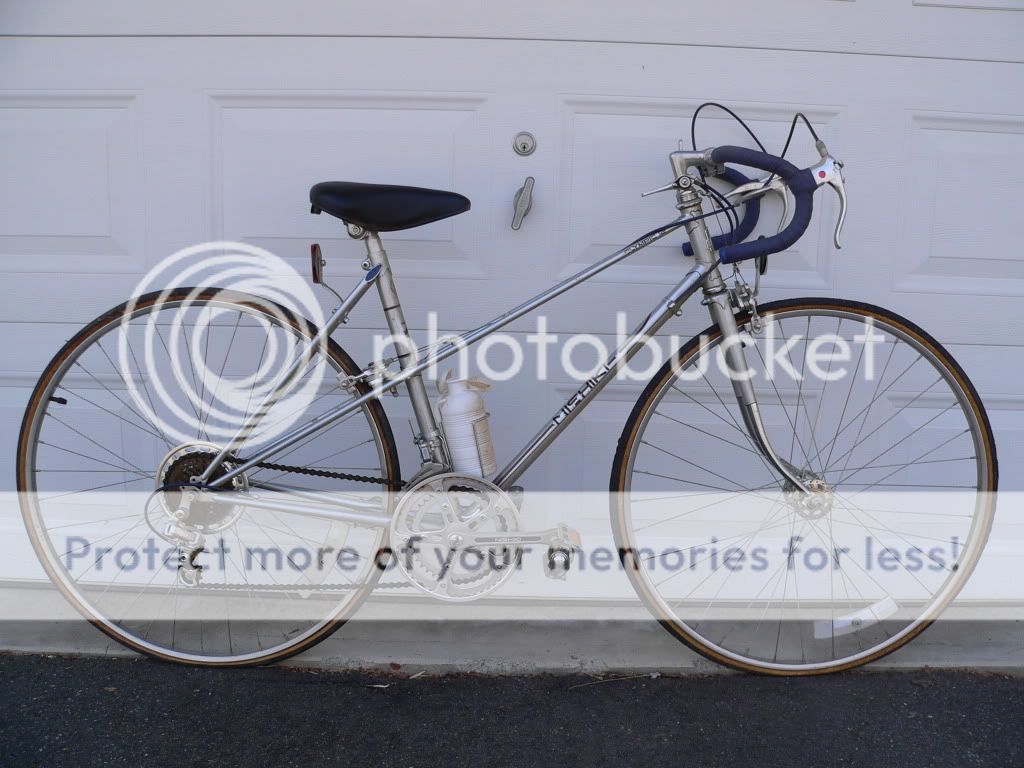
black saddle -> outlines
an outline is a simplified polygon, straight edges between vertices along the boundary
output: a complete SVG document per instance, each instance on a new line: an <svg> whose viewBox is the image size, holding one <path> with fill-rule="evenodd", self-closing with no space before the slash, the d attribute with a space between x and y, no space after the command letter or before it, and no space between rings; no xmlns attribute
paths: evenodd
<svg viewBox="0 0 1024 768"><path fill-rule="evenodd" d="M346 222L372 232L396 231L416 227L462 213L470 209L470 200L458 193L415 187L336 181L318 183L310 189L310 198L313 213L324 211Z"/></svg>

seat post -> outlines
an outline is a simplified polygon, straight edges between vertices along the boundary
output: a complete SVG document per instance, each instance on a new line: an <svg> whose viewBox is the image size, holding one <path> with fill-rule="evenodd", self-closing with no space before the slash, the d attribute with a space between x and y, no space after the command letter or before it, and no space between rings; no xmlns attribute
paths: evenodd
<svg viewBox="0 0 1024 768"><path fill-rule="evenodd" d="M408 326L401 306L387 254L377 232L366 232L364 237L370 266L381 266L381 272L376 282L384 314L392 337L408 339ZM430 400L421 374L416 374L405 381L420 433L417 440L426 461L433 461L441 465L447 465L447 458L442 439L435 420ZM410 351L396 344L396 353L400 366L403 370L415 364Z"/></svg>

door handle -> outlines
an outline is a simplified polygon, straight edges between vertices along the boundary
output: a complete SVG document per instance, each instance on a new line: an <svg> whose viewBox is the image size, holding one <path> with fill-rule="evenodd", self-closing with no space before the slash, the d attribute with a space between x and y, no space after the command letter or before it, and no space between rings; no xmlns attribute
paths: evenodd
<svg viewBox="0 0 1024 768"><path fill-rule="evenodd" d="M518 231L522 224L523 220L530 211L532 207L532 192L534 187L535 181L534 177L528 176L525 180L521 188L516 192L513 203L514 207L514 214L511 226L513 230Z"/></svg>

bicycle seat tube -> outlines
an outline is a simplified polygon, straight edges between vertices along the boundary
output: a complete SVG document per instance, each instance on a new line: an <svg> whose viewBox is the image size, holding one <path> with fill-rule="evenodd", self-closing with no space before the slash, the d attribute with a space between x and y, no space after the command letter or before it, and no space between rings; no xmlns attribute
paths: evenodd
<svg viewBox="0 0 1024 768"><path fill-rule="evenodd" d="M721 349L724 354L732 386L746 427L756 446L767 461L794 487L805 492L810 492L800 478L798 469L780 457L771 446L760 412L754 388L750 379L743 345L725 284L721 275L711 237L704 219L694 219L685 225L696 261L710 268L704 282L703 291L712 320L719 328L722 334ZM688 175L681 175L679 179L678 205L682 214L689 217L699 216L702 212L701 199Z"/></svg>
<svg viewBox="0 0 1024 768"><path fill-rule="evenodd" d="M449 461L440 431L437 426L427 391L421 373L407 379L406 386L419 431L416 440L425 466L431 463L448 467ZM363 236L367 251L367 261L372 266L381 266L381 271L377 284L383 311L392 337L396 339L408 339L408 328L396 287L387 254L377 232L365 232ZM396 346L396 352L401 370L415 366L416 361L410 351Z"/></svg>

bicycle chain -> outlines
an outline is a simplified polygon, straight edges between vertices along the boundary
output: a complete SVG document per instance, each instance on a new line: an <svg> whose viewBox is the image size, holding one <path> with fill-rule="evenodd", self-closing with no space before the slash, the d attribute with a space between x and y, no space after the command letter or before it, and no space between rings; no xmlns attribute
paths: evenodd
<svg viewBox="0 0 1024 768"><path fill-rule="evenodd" d="M376 484L388 486L393 490L400 490L405 484L402 480L394 481L379 477L338 472L328 470L266 462L257 462L254 466L264 469L329 478ZM236 458L234 461L241 463Z"/></svg>
<svg viewBox="0 0 1024 768"><path fill-rule="evenodd" d="M278 471L359 482L371 483L388 486L393 490L402 490L407 484L403 481L390 481L384 478L331 471L327 470L267 462L257 462L254 466L263 469L269 469ZM468 486L452 485L451 490L463 492L476 492L473 488ZM228 458L227 461L241 462L241 460Z"/></svg>
<svg viewBox="0 0 1024 768"><path fill-rule="evenodd" d="M263 461L255 464L257 468L314 476L389 486L393 490L399 490L406 484L401 481L391 481L385 478L332 471L328 470L281 464ZM324 585L320 584L298 585L274 585L260 585L256 591L263 592L297 593L310 592L350 592L362 585L348 584ZM241 592L254 592L253 585L245 583L199 583L189 588L195 590ZM374 585L373 590L384 589L413 588L407 581L399 582L382 582ZM228 458L228 462L242 463L238 458Z"/></svg>

